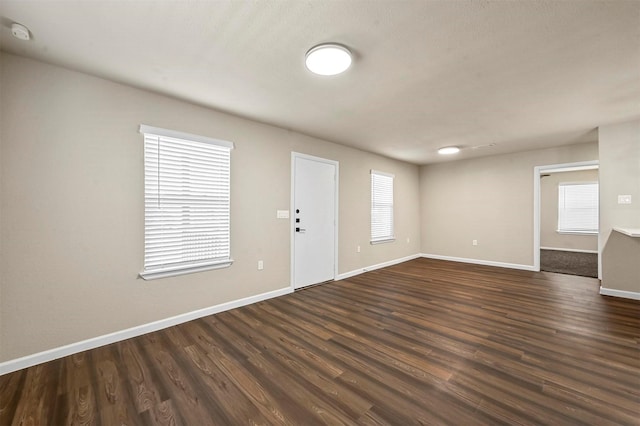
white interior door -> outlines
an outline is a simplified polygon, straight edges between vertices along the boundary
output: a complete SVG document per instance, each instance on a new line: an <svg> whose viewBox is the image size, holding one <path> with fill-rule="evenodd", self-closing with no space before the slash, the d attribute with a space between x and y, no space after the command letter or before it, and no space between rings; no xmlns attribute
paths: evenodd
<svg viewBox="0 0 640 426"><path fill-rule="evenodd" d="M337 228L336 217L338 162L301 154L293 153L292 158L293 188L293 213L292 217L293 231L293 243L292 278L295 289L330 280L335 278L336 262L336 232Z"/></svg>

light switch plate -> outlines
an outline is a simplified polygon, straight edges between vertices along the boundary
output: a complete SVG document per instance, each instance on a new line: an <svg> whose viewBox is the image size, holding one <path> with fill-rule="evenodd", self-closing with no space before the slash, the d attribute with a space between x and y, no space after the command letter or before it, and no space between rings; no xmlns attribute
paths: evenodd
<svg viewBox="0 0 640 426"><path fill-rule="evenodd" d="M618 195L618 204L631 204L632 202L632 196L630 195Z"/></svg>
<svg viewBox="0 0 640 426"><path fill-rule="evenodd" d="M287 210L277 210L277 218L282 219L288 219L289 217L289 211Z"/></svg>

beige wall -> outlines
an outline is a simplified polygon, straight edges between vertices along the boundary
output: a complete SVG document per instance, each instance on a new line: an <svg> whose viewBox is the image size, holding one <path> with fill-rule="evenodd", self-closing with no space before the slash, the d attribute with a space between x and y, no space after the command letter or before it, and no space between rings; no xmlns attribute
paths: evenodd
<svg viewBox="0 0 640 426"><path fill-rule="evenodd" d="M610 289L640 293L640 238L633 238L611 230L613 226L640 228L640 120L631 122L599 127L600 187L600 233L599 246L601 251L602 271L602 287ZM618 195L632 195L632 204L618 204Z"/></svg>
<svg viewBox="0 0 640 426"><path fill-rule="evenodd" d="M2 251L0 274L1 314L0 362L218 304L290 286L290 244L289 221L276 218L276 209L289 209L291 150L340 161L339 238L339 269L341 273L419 253L419 167L215 111L43 63L3 54L0 85L3 89L1 102L2 124L0 131L0 232ZM232 153L232 256L236 261L230 268L152 281L137 279L143 260L143 144L138 129L140 123L234 141L236 148ZM397 242L369 246L370 168L396 174L395 222ZM257 260L264 260L264 271L257 271ZM356 253L356 245L361 245L362 253Z"/></svg>
<svg viewBox="0 0 640 426"><path fill-rule="evenodd" d="M4 348L3 339L3 322L2 305L3 277L1 270L1 260L3 257L3 241L1 233L2 214L1 201L3 183L2 178L3 174L2 167L3 162L2 159L2 148L1 150L3 134L2 131L4 123L5 107L5 102L1 101L6 97L4 91L4 83L1 77L3 66L4 55L0 54L0 362L2 360L3 346Z"/></svg>
<svg viewBox="0 0 640 426"><path fill-rule="evenodd" d="M597 142L586 144L572 145L556 148L456 161L422 166L420 170L421 214L421 232L422 254L453 257L528 266L533 266L533 187L534 167L539 166L593 160L598 158ZM478 246L471 245L474 239L478 240Z"/></svg>
<svg viewBox="0 0 640 426"><path fill-rule="evenodd" d="M558 187L560 183L569 182L598 182L598 170L585 170L583 171L561 172L554 173L541 177L540 188L540 243L541 247L566 249L571 250L585 250L597 252L598 247L598 239L597 235L562 234L557 232L558 218Z"/></svg>

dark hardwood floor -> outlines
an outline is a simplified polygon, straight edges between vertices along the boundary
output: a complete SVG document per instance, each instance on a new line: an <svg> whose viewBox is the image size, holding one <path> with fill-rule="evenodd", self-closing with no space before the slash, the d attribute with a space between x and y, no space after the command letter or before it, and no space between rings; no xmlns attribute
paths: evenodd
<svg viewBox="0 0 640 426"><path fill-rule="evenodd" d="M549 273L537 273L425 259L419 259L205 318L12 373L0 377L0 424L64 425L69 424L162 424L215 425L290 424L295 425L338 424L436 424L469 425L481 424L574 425L640 424L640 302L599 296L597 279Z"/></svg>

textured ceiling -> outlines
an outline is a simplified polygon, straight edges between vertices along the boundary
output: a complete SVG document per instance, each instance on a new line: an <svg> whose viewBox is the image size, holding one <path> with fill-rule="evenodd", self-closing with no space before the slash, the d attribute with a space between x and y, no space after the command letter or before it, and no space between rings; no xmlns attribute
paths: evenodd
<svg viewBox="0 0 640 426"><path fill-rule="evenodd" d="M640 1L358 1L296 0L284 1L8 1L0 1L1 26L0 43L4 51L42 60L318 137L419 164L441 161L435 150L444 145L458 145L464 147L457 159L596 140L594 129L600 125L640 118ZM355 53L355 62L345 75L330 77L313 76L304 68L304 54L311 46L328 41L343 43ZM19 22L31 29L33 40L24 43L10 36L10 23Z"/></svg>

